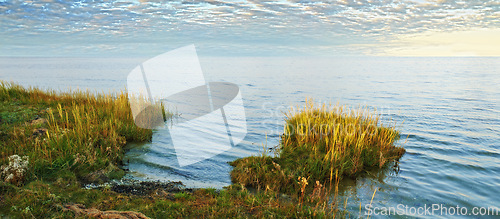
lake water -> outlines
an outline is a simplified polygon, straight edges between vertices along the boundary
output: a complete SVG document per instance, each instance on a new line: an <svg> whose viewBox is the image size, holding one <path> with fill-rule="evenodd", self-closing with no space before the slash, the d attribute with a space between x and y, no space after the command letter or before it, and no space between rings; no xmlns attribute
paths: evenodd
<svg viewBox="0 0 500 219"><path fill-rule="evenodd" d="M471 214L473 207L500 207L500 58L401 58L379 57L345 58L255 58L251 57L229 58L199 57L207 81L227 81L239 85L243 98L247 119L248 133L244 141L225 153L193 165L178 167L167 130L155 130L152 142L140 145L130 144L126 159L132 177L153 180L182 180L187 186L221 188L231 183L229 175L231 168L226 162L239 158L261 153L264 147L277 145L283 126L283 112L293 106L302 106L306 97L313 97L315 101L338 103L356 107L361 105L376 108L386 123L398 123L403 137L397 144L403 144L407 151L400 161L400 170L397 174L392 171L382 171L356 181L345 181L340 194L342 201L348 197L347 208L355 215L359 214L359 204L363 206L361 214L365 213L364 205L369 203L375 188L377 190L372 207L401 207L416 208L437 204L449 207L466 207ZM78 88L110 92L125 89L127 74L145 59L41 58L0 58L0 79L13 81L23 84L63 90Z"/></svg>

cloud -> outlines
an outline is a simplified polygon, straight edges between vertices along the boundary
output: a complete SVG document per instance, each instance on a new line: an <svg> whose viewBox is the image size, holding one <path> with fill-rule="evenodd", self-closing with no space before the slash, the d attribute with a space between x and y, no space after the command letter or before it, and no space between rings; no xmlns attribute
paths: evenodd
<svg viewBox="0 0 500 219"><path fill-rule="evenodd" d="M0 1L0 27L3 31L0 35L5 42L0 55L8 55L12 53L30 53L24 50L13 52L14 48L24 48L25 41L36 41L42 43L50 43L55 36L60 41L69 42L86 48L91 43L113 41L106 48L120 53L123 49L122 45L136 41L151 44L159 44L189 41L193 43L211 43L210 48L220 46L230 48L229 41L239 48L247 42L249 46L243 51L250 51L254 48L270 47L274 46L285 53L298 50L289 47L310 44L311 48L299 51L310 51L314 48L320 48L324 52L326 47L334 50L352 45L370 45L375 48L359 47L359 54L372 53L366 51L379 51L381 45L397 45L396 41L407 35L411 36L424 33L456 32L500 27L500 3L495 0L474 0L462 1L440 0L340 0L318 1L305 0L273 1L262 0L240 1L213 0L205 1L132 1L117 0L113 1Z"/></svg>

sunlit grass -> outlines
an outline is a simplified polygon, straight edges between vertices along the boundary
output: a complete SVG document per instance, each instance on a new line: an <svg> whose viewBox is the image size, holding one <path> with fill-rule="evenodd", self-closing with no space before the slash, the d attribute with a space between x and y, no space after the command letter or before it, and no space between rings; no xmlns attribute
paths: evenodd
<svg viewBox="0 0 500 219"><path fill-rule="evenodd" d="M119 164L123 155L123 148L127 141L146 141L152 138L152 130L138 128L134 123L131 115L126 93L110 94L94 94L89 92L77 91L65 93L57 93L53 91L43 91L36 88L24 88L16 84L0 82L0 101L2 101L2 142L0 162L4 163L8 156L16 154L30 157L32 176L37 178L47 176L62 169L71 169L81 174L106 167L110 163ZM36 118L42 119L47 122L31 124ZM32 134L37 129L44 129L41 135ZM9 121L5 121L4 117L9 117L15 117Z"/></svg>
<svg viewBox="0 0 500 219"><path fill-rule="evenodd" d="M394 126L386 126L381 123L379 115L370 112L367 108L351 109L345 106L335 106L324 104L317 107L312 100L307 100L305 106L297 110L292 110L286 113L284 132L281 138L276 157L271 157L266 155L239 159L231 163L234 167L231 176L233 181L248 186L303 195L306 182L312 185L317 181L323 185L331 185L344 176L355 177L359 173L369 168L382 168L385 164L398 160L405 152L404 148L394 145L400 135ZM313 186L308 186L310 191Z"/></svg>

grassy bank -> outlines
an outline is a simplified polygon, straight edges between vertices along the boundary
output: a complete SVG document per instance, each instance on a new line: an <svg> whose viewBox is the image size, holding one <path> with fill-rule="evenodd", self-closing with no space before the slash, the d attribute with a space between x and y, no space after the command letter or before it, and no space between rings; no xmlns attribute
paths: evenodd
<svg viewBox="0 0 500 219"><path fill-rule="evenodd" d="M313 100L308 100L303 108L286 113L286 121L284 133L281 137L280 144L276 149L277 156L270 157L266 155L250 157L239 159L231 163L234 167L231 175L233 182L252 187L291 194L301 198L306 194L318 192L318 190L327 186L330 191L343 177L350 177L354 178L360 173L367 169L382 168L390 163L396 162L406 151L401 147L395 146L395 141L399 139L399 133L394 126L384 126L380 121L380 116L369 112L369 110L361 108L356 110L341 106L333 106L324 104L320 106L315 106Z"/></svg>
<svg viewBox="0 0 500 219"><path fill-rule="evenodd" d="M88 209L130 211L140 212L152 218L179 217L312 217L329 216L341 213L325 203L321 206L314 202L298 204L293 196L283 196L278 192L269 190L251 194L244 187L235 185L221 191L210 189L188 190L169 190L160 186L143 194L135 194L117 191L114 187L105 186L98 189L86 189L82 186L87 183L101 183L122 177L125 172L119 168L127 141L151 141L152 131L139 128L134 125L126 93L103 95L80 92L59 93L31 88L24 88L15 84L0 82L0 164L2 168L0 172L0 217L7 216L23 218L69 218L87 216L68 209L76 204L82 204Z"/></svg>
<svg viewBox="0 0 500 219"><path fill-rule="evenodd" d="M0 153L0 163L7 163L7 158L12 155L20 155L29 157L30 171L26 174L27 180L40 179L49 179L60 170L71 170L79 177L83 177L90 172L107 167L112 164L119 164L123 155L123 147L127 141L149 141L153 135L151 130L137 128L133 122L126 94L108 95L91 94L87 92L76 92L57 94L53 92L47 92L34 88L27 89L14 84L2 82L0 86L0 129L0 142L3 146Z"/></svg>

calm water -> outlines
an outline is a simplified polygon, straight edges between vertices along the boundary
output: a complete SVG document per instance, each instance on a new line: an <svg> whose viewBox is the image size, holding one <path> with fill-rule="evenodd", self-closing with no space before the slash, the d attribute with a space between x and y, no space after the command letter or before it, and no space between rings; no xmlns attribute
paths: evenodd
<svg viewBox="0 0 500 219"><path fill-rule="evenodd" d="M408 150L401 160L400 172L384 171L353 182L346 182L341 195L343 199L348 197L347 206L355 216L359 213L359 205L369 203L374 190L378 189L373 202L374 207L395 207L400 204L410 207L438 204L446 206L475 207L500 207L500 88L500 58L288 58L200 58L201 65L208 81L228 81L239 85L243 96L248 126L248 133L244 141L226 153L190 166L179 167L166 130L155 130L152 143L137 145L129 144L130 150L126 157L132 177L145 179L182 180L187 186L220 188L230 184L228 161L262 152L263 145L273 146L278 143L283 123L283 112L292 106L301 106L306 97L313 97L316 101L338 103L353 106L366 105L377 109L386 122L393 121L401 125L402 140L398 143L403 145ZM124 89L126 85L126 77L130 70L145 59L74 59L48 58L13 59L1 58L0 63L0 79L15 81L23 85L33 85L64 90L71 88L89 89L109 92Z"/></svg>

